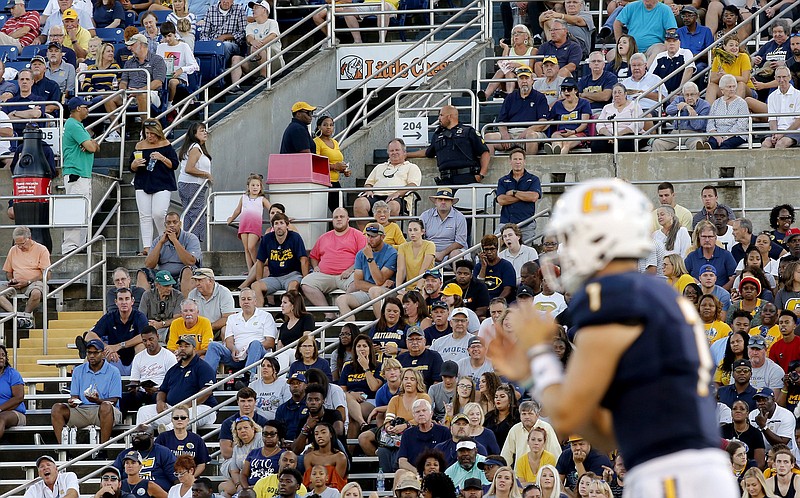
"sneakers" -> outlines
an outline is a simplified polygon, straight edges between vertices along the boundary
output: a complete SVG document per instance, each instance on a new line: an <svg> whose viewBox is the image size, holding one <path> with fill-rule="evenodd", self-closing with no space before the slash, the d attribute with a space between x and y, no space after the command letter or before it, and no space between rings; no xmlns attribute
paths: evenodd
<svg viewBox="0 0 800 498"><path fill-rule="evenodd" d="M476 94L477 97L480 102L485 102L487 99L486 94L484 90L479 90Z"/></svg>
<svg viewBox="0 0 800 498"><path fill-rule="evenodd" d="M120 135L118 131L114 130L106 136L105 141L108 142L121 142L122 140Z"/></svg>
<svg viewBox="0 0 800 498"><path fill-rule="evenodd" d="M24 317L21 317L17 318L17 328L20 329L29 329L33 328L33 322L32 318L26 317L22 316Z"/></svg>
<svg viewBox="0 0 800 498"><path fill-rule="evenodd" d="M598 36L597 34L598 39L604 39L609 37L612 33L612 29L610 27L603 25L598 32Z"/></svg>
<svg viewBox="0 0 800 498"><path fill-rule="evenodd" d="M87 354L87 346L84 336L80 335L75 337L75 344L78 351L80 359L85 359Z"/></svg>
<svg viewBox="0 0 800 498"><path fill-rule="evenodd" d="M239 85L234 85L229 91L228 93L232 95L239 95L245 92L244 91Z"/></svg>
<svg viewBox="0 0 800 498"><path fill-rule="evenodd" d="M696 143L695 148L697 150L711 150L711 147L709 143L705 141L700 141Z"/></svg>
<svg viewBox="0 0 800 498"><path fill-rule="evenodd" d="M552 153L553 155L557 155L561 154L562 149L561 145L560 145L557 144L552 146Z"/></svg>

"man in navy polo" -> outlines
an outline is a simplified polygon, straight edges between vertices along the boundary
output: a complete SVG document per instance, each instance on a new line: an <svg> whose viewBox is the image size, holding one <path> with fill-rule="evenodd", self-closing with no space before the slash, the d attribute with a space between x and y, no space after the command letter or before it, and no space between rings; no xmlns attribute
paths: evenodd
<svg viewBox="0 0 800 498"><path fill-rule="evenodd" d="M431 386L437 382L441 382L441 368L443 361L440 354L437 352L426 348L426 340L424 332L419 326L414 325L409 327L406 333L406 344L409 350L398 355L397 359L404 368L410 367L420 371L426 386Z"/></svg>
<svg viewBox="0 0 800 498"><path fill-rule="evenodd" d="M196 394L216 381L216 374L209 365L198 356L195 351L197 343L193 335L182 335L177 341L178 348L176 352L178 363L168 370L158 392L155 405L146 405L140 408L137 413L137 425L165 411L174 405ZM205 416L202 415L218 403L210 391L196 399L197 405L197 413L190 414L193 418L199 414L203 417L197 422L199 427L215 422L216 413L211 413ZM149 423L153 426L164 423L170 430L172 426L167 415Z"/></svg>
<svg viewBox="0 0 800 498"><path fill-rule="evenodd" d="M120 370L121 375L130 375L132 362L136 353L145 349L140 334L148 324L147 317L141 311L133 308L134 300L130 289L118 289L115 301L117 309L106 314L100 318L93 328L82 335L76 337L75 342L81 358L86 358L87 344L94 339L100 339L105 345L104 356L108 362Z"/></svg>
<svg viewBox="0 0 800 498"><path fill-rule="evenodd" d="M291 398L279 406L276 412L275 420L283 423L286 428L286 438L293 441L299 433L302 424L302 420L307 416L308 412L305 400L306 378L303 374L296 372L287 379L287 383L291 394Z"/></svg>
<svg viewBox="0 0 800 498"><path fill-rule="evenodd" d="M497 119L501 123L530 123L538 121L547 121L549 114L549 109L547 98L540 92L533 89L533 72L529 66L523 65L516 68L517 84L517 89L505 98ZM546 138L547 125L521 125L518 127L498 126L498 132L486 133L485 137L487 141L502 141L498 143L487 143L491 156L495 150L507 150L513 148L513 140L524 139ZM525 149L528 154L535 155L538 150L538 142L525 142Z"/></svg>
<svg viewBox="0 0 800 498"><path fill-rule="evenodd" d="M583 58L583 51L580 43L570 37L568 31L568 23L562 19L552 19L550 22L550 39L542 44L539 49L538 56L554 56L557 58L559 67L558 75L565 78L571 76L575 73ZM542 62L536 61L534 68L537 76L541 77L543 75Z"/></svg>
<svg viewBox="0 0 800 498"><path fill-rule="evenodd" d="M733 283L735 276L736 262L730 252L727 251L716 245L717 234L716 229L710 222L703 221L697 224L696 229L699 234L700 247L688 254L685 259L685 264L688 271L696 279L700 277L700 270L704 265L709 264L713 266L716 270L717 279L716 284L729 291Z"/></svg>
<svg viewBox="0 0 800 498"><path fill-rule="evenodd" d="M317 108L305 102L295 102L291 108L292 116L292 120L285 130L281 141L280 150L280 154L305 153L312 153L317 150L307 126L311 123L313 112Z"/></svg>
<svg viewBox="0 0 800 498"><path fill-rule="evenodd" d="M526 171L525 166L525 151L521 148L515 148L511 150L509 158L511 166L511 170L509 174L502 177L498 180L497 191L497 202L501 205L500 220L500 226L510 223L519 224L535 214L535 203L542 197L541 183L539 177ZM523 234L523 240L530 240L535 235L536 222L535 220L525 226L520 228Z"/></svg>

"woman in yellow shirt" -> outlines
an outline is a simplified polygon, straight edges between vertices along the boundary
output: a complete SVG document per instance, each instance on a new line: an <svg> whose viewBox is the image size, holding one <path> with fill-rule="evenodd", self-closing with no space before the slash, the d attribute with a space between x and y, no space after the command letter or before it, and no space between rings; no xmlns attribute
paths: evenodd
<svg viewBox="0 0 800 498"><path fill-rule="evenodd" d="M428 240L423 239L425 231L423 222L418 219L409 221L408 227L408 235L410 240L402 244L398 248L396 281L394 282L397 286L414 278L420 275L426 270L430 269L434 264L436 248L434 243ZM419 281L406 287L409 290L415 288L422 289L424 285L424 279L420 279Z"/></svg>
<svg viewBox="0 0 800 498"><path fill-rule="evenodd" d="M683 258L677 254L670 254L664 257L664 263L663 272L668 282L682 294L685 287L690 283L696 283L695 279L689 274L685 266Z"/></svg>
<svg viewBox="0 0 800 498"><path fill-rule="evenodd" d="M547 435L545 429L538 427L534 427L529 433L527 442L530 451L517 459L514 469L523 487L537 482L536 478L539 468L545 465L556 465L556 457L545 449Z"/></svg>
<svg viewBox="0 0 800 498"><path fill-rule="evenodd" d="M740 52L739 43L739 39L735 33L727 36L723 44L724 51L733 56L733 58L719 51L716 51L709 74L709 81L705 98L708 102L713 103L719 95L719 81L724 74L729 74L735 77L737 82L737 87L736 94L742 98L750 97L754 90L754 86L750 78L752 67L750 58L747 53Z"/></svg>
<svg viewBox="0 0 800 498"><path fill-rule="evenodd" d="M316 145L316 154L327 157L329 161L331 187L335 189L341 188L340 179L340 175L344 174L345 177L349 177L351 173L340 149L338 141L333 139L334 127L333 117L325 116L317 121L314 142ZM329 191L328 205L331 212L339 206L339 192Z"/></svg>
<svg viewBox="0 0 800 498"><path fill-rule="evenodd" d="M731 377L733 370L733 363L737 360L744 359L748 359L747 354L747 346L749 342L749 333L742 331L738 331L731 334L726 345L724 356L717 368L714 377L714 381L720 386L724 386L730 384Z"/></svg>
<svg viewBox="0 0 800 498"><path fill-rule="evenodd" d="M699 297L698 306L698 310L706 331L709 345L718 340L727 337L731 331L731 327L726 323L720 320L722 309L721 302L713 295L709 294L705 294Z"/></svg>

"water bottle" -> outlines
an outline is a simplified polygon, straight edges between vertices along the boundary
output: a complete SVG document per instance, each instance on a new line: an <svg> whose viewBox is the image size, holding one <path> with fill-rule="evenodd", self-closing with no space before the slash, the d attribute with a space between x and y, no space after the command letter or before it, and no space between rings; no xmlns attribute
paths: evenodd
<svg viewBox="0 0 800 498"><path fill-rule="evenodd" d="M62 445L67 445L69 444L70 434L70 429L68 426L64 426L61 433L61 437Z"/></svg>
<svg viewBox="0 0 800 498"><path fill-rule="evenodd" d="M71 429L70 427L69 438L69 444L74 446L77 442L77 429L76 427L72 427Z"/></svg>
<svg viewBox="0 0 800 498"><path fill-rule="evenodd" d="M117 77L115 75L112 81L112 89L113 91L117 91L119 88L119 82Z"/></svg>
<svg viewBox="0 0 800 498"><path fill-rule="evenodd" d="M156 159L152 157L152 154L149 160L146 167L147 171L152 172L154 169L156 163Z"/></svg>
<svg viewBox="0 0 800 498"><path fill-rule="evenodd" d="M377 476L376 488L377 492L384 492L385 490L385 477L384 473L382 469L379 469Z"/></svg>
<svg viewBox="0 0 800 498"><path fill-rule="evenodd" d="M89 431L89 444L92 445L97 445L98 443L98 438L97 427L93 425L92 425L88 427Z"/></svg>

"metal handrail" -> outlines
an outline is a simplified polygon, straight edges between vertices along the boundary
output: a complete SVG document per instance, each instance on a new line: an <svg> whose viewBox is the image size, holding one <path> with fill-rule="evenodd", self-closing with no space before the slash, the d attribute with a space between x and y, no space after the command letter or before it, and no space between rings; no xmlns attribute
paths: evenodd
<svg viewBox="0 0 800 498"><path fill-rule="evenodd" d="M86 275L86 295L87 301L91 296L91 272L98 268L102 267L102 275L104 276L107 272L107 258L106 241L105 237L101 235L97 235L88 241L49 266L43 271L43 282L46 294L43 298L42 308L43 322L43 354L47 356L48 344L48 299ZM80 255L79 252L86 250L87 268L72 277L52 291L47 292L48 286L47 282L49 273L55 268L62 265L66 262L75 257ZM96 264L91 264L92 252L90 249L97 241L101 243L101 254L100 259ZM103 276L101 279L102 291L102 309L106 309L106 280Z"/></svg>
<svg viewBox="0 0 800 498"><path fill-rule="evenodd" d="M92 220L90 215L91 206L87 197L82 194L45 194L47 195L0 196L0 201L11 200L21 203L31 200L39 199L43 202L48 202L55 199L84 199L84 219L87 219L87 223L80 222L72 224L60 224L56 226L49 224L25 224L29 228L86 228L90 232L92 228ZM13 229L18 225L0 225L0 229Z"/></svg>
<svg viewBox="0 0 800 498"><path fill-rule="evenodd" d="M13 359L13 364L17 366L17 337L18 329L17 325L18 307L18 294L15 288L11 287L8 287L0 292L0 297L10 295L12 300L12 312L0 319L0 326L2 326L3 335L0 339L5 343L7 342L4 336L5 327L3 324L12 320L12 343L13 349L12 353Z"/></svg>
<svg viewBox="0 0 800 498"><path fill-rule="evenodd" d="M184 220L187 214L189 209L193 206L195 202L203 192L203 190L207 185L210 187L210 183L207 178L203 180L200 186L191 199L184 208L180 216L181 224L187 232L192 232L199 220L207 211L207 205L208 204L204 203L203 207L198 217L194 221L190 227L184 227Z"/></svg>
<svg viewBox="0 0 800 498"><path fill-rule="evenodd" d="M110 197L112 191L116 191L116 200L114 205L109 211L104 220L98 226L92 237L98 236L105 228L112 217L116 214L116 250L115 255L119 257L120 251L121 210L121 188L119 180L115 180L109 187L105 193L100 199L90 216L90 221L99 213L103 203Z"/></svg>

